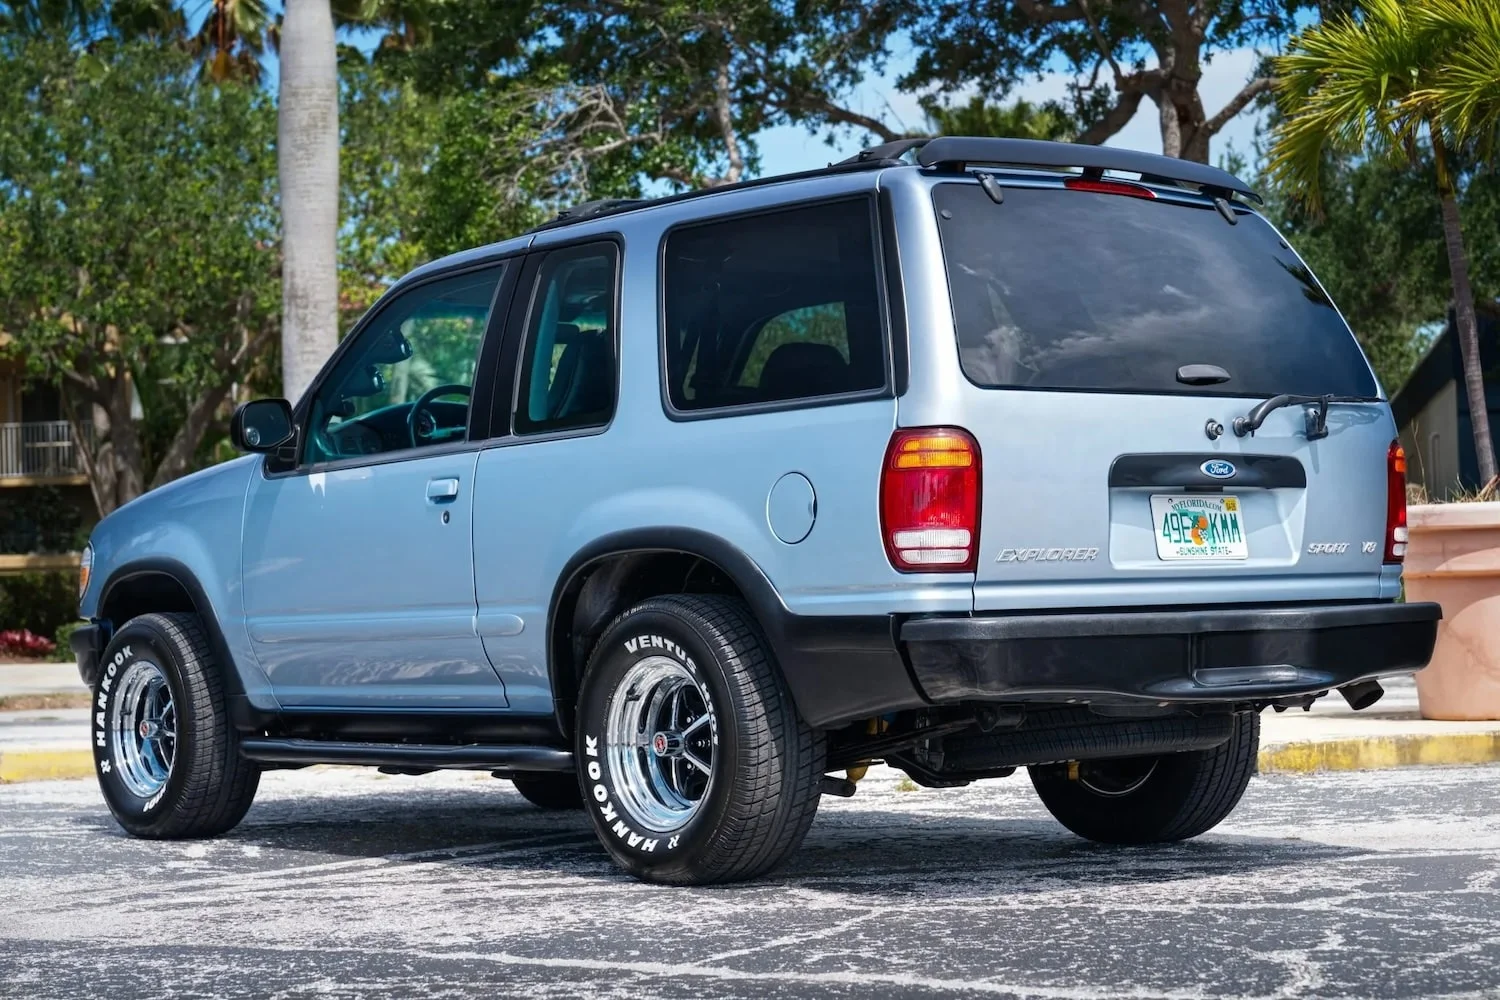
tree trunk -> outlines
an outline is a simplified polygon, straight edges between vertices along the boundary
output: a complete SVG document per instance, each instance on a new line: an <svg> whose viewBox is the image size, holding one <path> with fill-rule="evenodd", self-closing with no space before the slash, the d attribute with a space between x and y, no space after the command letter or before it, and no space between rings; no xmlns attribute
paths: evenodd
<svg viewBox="0 0 1500 1000"><path fill-rule="evenodd" d="M1180 157L1182 143L1181 127L1177 109L1173 103L1167 89L1163 87L1152 95L1157 103L1163 155L1171 157Z"/></svg>
<svg viewBox="0 0 1500 1000"><path fill-rule="evenodd" d="M1482 489L1496 479L1496 463L1489 423L1487 401L1479 346L1476 315L1468 271L1468 264L1455 185L1447 159L1447 150L1438 129L1430 129L1437 172L1444 234L1453 288L1454 308L1463 365L1464 378L1478 463L1479 485Z"/></svg>
<svg viewBox="0 0 1500 1000"><path fill-rule="evenodd" d="M294 402L305 390L336 345L338 284L336 248L339 186L338 94L334 32L329 0L287 0L281 43L278 128L278 165L283 226L283 298L282 335L283 391Z"/></svg>
<svg viewBox="0 0 1500 1000"><path fill-rule="evenodd" d="M114 478L113 501L115 508L139 496L145 491L144 458L138 429L132 417L132 387L129 372L122 365L110 384L108 410L110 430L110 456ZM101 508L101 517L110 512Z"/></svg>
<svg viewBox="0 0 1500 1000"><path fill-rule="evenodd" d="M102 518L115 508L115 477L109 411L89 398L76 400L64 389L61 401L98 514Z"/></svg>
<svg viewBox="0 0 1500 1000"><path fill-rule="evenodd" d="M152 489L185 475L191 470L195 454L218 410L228 396L233 382L227 380L208 388L190 405L181 425L160 460L151 481Z"/></svg>

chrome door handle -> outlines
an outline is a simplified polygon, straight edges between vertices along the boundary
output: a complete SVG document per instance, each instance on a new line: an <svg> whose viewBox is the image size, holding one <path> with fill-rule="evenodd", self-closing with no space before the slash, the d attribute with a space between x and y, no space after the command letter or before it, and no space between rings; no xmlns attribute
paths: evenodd
<svg viewBox="0 0 1500 1000"><path fill-rule="evenodd" d="M459 479L455 478L431 479L427 485L426 497L429 502L436 503L454 500L458 496L460 486Z"/></svg>

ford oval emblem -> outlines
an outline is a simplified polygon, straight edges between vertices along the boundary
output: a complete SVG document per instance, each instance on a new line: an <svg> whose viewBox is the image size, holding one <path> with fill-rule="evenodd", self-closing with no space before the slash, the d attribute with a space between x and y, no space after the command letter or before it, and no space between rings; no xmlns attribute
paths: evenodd
<svg viewBox="0 0 1500 1000"><path fill-rule="evenodd" d="M1207 476L1218 479L1227 479L1235 476L1237 471L1235 465L1225 460L1211 460L1200 464L1200 470Z"/></svg>

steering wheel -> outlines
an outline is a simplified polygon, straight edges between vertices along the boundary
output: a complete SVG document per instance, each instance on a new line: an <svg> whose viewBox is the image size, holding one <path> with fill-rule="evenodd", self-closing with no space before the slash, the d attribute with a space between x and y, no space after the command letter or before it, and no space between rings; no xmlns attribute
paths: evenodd
<svg viewBox="0 0 1500 1000"><path fill-rule="evenodd" d="M427 408L433 401L442 396L460 394L469 398L472 394L471 387L463 384L442 384L434 387L426 391L416 400L408 414L407 423L411 447L419 447L427 442L427 436L418 433L418 426L420 415L427 412ZM428 412L431 421L436 426L436 417Z"/></svg>

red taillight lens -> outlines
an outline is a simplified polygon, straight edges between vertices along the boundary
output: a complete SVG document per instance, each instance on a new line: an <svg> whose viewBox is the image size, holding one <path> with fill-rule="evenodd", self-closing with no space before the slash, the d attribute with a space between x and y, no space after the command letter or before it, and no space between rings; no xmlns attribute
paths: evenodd
<svg viewBox="0 0 1500 1000"><path fill-rule="evenodd" d="M892 438L885 457L881 480L881 517L883 538L891 564L898 570L924 572L972 572L976 569L979 525L980 452L972 435L958 428L928 428L897 431Z"/></svg>
<svg viewBox="0 0 1500 1000"><path fill-rule="evenodd" d="M1064 181L1064 188L1069 189L1097 193L1112 194L1149 199L1156 199L1156 194L1151 189L1138 185L1126 182L1099 180L1087 178L1073 178Z"/></svg>
<svg viewBox="0 0 1500 1000"><path fill-rule="evenodd" d="M1406 496L1406 480L1407 462L1404 450L1397 439L1389 445L1387 460L1387 512L1384 563L1401 563L1404 559L1408 538Z"/></svg>

